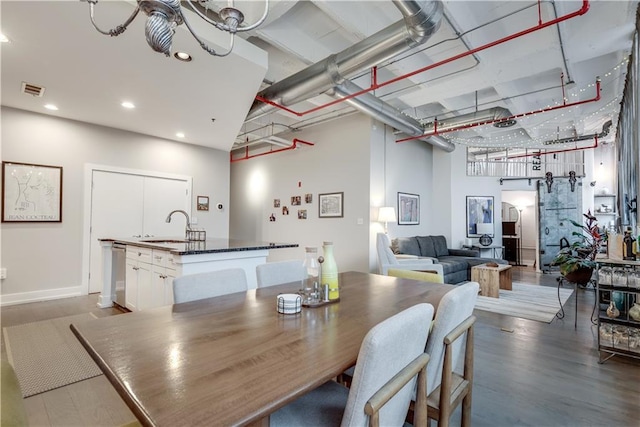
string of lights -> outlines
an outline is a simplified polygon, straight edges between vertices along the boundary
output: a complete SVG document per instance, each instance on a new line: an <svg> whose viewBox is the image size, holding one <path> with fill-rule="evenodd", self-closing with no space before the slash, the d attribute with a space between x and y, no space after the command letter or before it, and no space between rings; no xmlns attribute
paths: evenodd
<svg viewBox="0 0 640 427"><path fill-rule="evenodd" d="M559 140L566 138L578 137L575 129L577 124L587 122L592 118L607 115L613 122L613 130L616 126L620 107L621 96L616 96L611 99L607 99L610 93L607 89L625 78L629 58L625 58L603 74L601 84L602 100L607 102L599 108L586 114L581 112L582 106L571 107L559 113L557 111L536 113L519 118L518 122L521 127L502 134L485 135L489 129L494 130L490 124L462 130L452 133L448 139L453 143L472 147L521 148L542 148L547 147L550 141ZM592 93L596 83L590 83L583 87L573 89L571 94L564 98L564 102L568 102L570 98L573 103L584 93L588 91ZM557 145L575 144L575 141L567 141ZM553 105L547 105L547 109L562 104L558 102ZM567 123L568 119L578 123ZM555 128L549 131L550 126ZM599 129L592 133L597 133Z"/></svg>

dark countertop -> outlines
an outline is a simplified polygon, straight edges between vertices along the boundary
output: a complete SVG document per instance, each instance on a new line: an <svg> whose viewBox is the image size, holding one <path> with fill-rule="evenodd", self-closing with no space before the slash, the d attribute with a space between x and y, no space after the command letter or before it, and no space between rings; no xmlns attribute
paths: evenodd
<svg viewBox="0 0 640 427"><path fill-rule="evenodd" d="M98 239L101 241L109 241L126 245L131 245L153 249L167 250L176 255L189 255L213 253L220 253L244 251L286 248L291 248L298 247L298 244L291 243L259 242L247 240L213 238L202 241L187 241L183 238L179 237L151 237L147 238L112 238Z"/></svg>

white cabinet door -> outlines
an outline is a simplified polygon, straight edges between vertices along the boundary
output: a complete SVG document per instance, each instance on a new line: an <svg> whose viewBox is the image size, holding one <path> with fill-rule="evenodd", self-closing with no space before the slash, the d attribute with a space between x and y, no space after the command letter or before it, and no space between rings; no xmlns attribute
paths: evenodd
<svg viewBox="0 0 640 427"><path fill-rule="evenodd" d="M176 270L171 269L167 268L165 273L164 294L164 305L174 305L173 288L173 281L177 275Z"/></svg>
<svg viewBox="0 0 640 427"><path fill-rule="evenodd" d="M158 266L154 265L152 272L152 281L151 292L148 298L152 307L159 307L165 305L165 293L166 271L166 267Z"/></svg>
<svg viewBox="0 0 640 427"><path fill-rule="evenodd" d="M190 202L191 198L189 192L188 184L185 180L180 180L150 177L145 177L144 182L144 189L143 236L184 236L185 231L186 219L184 215L179 213L174 214L170 223L166 222L167 215L173 210L180 209L190 213Z"/></svg>
<svg viewBox="0 0 640 427"><path fill-rule="evenodd" d="M143 177L135 175L98 171L93 171L92 182L91 215L89 293L100 292L102 288L102 254L98 238L130 237L141 233L143 220Z"/></svg>
<svg viewBox="0 0 640 427"><path fill-rule="evenodd" d="M150 297L152 293L152 265L147 263L138 262L137 288L138 292L137 299L137 309L140 310L148 309L153 307Z"/></svg>

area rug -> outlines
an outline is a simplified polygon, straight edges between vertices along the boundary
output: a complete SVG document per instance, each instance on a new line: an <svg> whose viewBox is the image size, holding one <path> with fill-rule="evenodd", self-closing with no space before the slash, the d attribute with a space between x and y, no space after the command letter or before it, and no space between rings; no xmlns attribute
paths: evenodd
<svg viewBox="0 0 640 427"><path fill-rule="evenodd" d="M511 291L500 289L498 298L479 296L475 308L479 310L487 311L510 316L548 323L552 322L556 314L560 309L560 304L558 300L558 292L557 288L514 282ZM560 288L560 298L563 306L573 293L573 289Z"/></svg>
<svg viewBox="0 0 640 427"><path fill-rule="evenodd" d="M69 324L95 319L93 315L86 313L84 314L64 317L3 328L3 331L9 363L14 367L24 398L103 374L69 328Z"/></svg>

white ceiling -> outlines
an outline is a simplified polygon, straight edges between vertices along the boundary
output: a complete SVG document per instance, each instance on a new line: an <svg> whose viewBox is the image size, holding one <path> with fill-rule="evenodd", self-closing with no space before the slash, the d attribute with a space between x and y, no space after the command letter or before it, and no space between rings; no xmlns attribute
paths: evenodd
<svg viewBox="0 0 640 427"><path fill-rule="evenodd" d="M172 51L187 50L195 59L186 64L152 51L146 44L143 33L144 17L141 13L125 33L115 38L101 35L91 26L87 3L78 1L15 2L1 1L2 32L13 42L2 45L2 105L178 140L174 134L180 130L186 134L185 142L228 150L235 144L301 128L353 112L344 102L302 117L278 111L243 124L257 91L355 43L403 18L392 1L303 1L271 0L268 20L257 29L237 37L234 52L226 58L209 57L183 27L178 27ZM616 124L635 24L637 1L592 1L586 14L462 58L375 91L376 95L406 114L426 123L493 107L505 107L515 115L563 103L563 87L568 104L595 97L595 77L602 78L601 101L529 116L510 129L498 129L489 125L461 132L441 134L457 145L541 147L545 141L599 132L608 119ZM534 1L444 1L445 16L437 33L422 45L378 67L379 83L538 25L538 3ZM123 22L133 9L132 3L101 0L96 7L96 21L107 29ZM541 1L542 22L579 10L583 1ZM225 47L227 36L195 17L189 21L207 41ZM261 14L262 1L235 1L250 23ZM288 107L300 111L335 100L326 94ZM23 81L47 87L42 99L19 92ZM359 76L349 76L364 88L371 83L366 69ZM119 104L125 98L137 104L136 110L123 110ZM47 102L58 104L59 111L50 112L42 107ZM227 2L208 1L213 9Z"/></svg>

